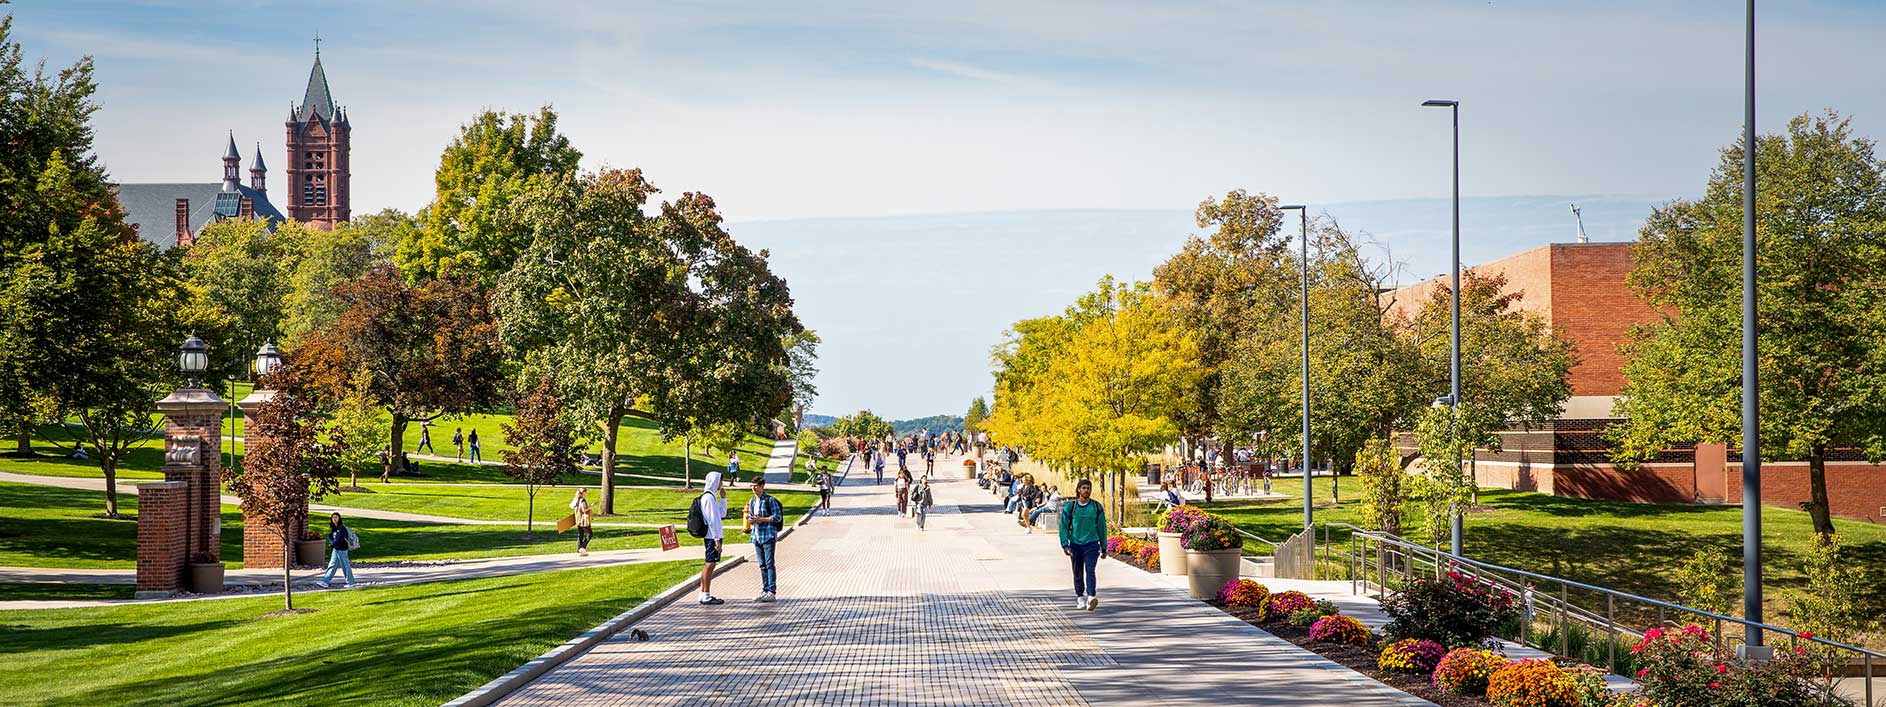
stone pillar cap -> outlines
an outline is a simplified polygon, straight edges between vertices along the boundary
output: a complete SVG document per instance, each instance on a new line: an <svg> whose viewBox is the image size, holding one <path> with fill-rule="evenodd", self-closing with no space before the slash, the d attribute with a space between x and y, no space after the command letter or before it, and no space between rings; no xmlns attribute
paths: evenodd
<svg viewBox="0 0 1886 707"><path fill-rule="evenodd" d="M166 397L158 401L159 406L223 405L227 403L213 391L203 388L194 388L187 387L177 389Z"/></svg>
<svg viewBox="0 0 1886 707"><path fill-rule="evenodd" d="M136 484L136 486L140 491L147 488L154 489L177 488L185 488L190 484L186 481L155 481Z"/></svg>

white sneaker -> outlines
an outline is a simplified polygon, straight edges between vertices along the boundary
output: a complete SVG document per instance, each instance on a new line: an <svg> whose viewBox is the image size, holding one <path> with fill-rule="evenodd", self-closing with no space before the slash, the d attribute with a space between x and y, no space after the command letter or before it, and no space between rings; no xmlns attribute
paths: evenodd
<svg viewBox="0 0 1886 707"><path fill-rule="evenodd" d="M771 592L764 592L754 599L755 602L766 603L776 602L775 594Z"/></svg>
<svg viewBox="0 0 1886 707"><path fill-rule="evenodd" d="M1085 610L1088 606L1087 598L1084 596L1077 596L1074 606L1077 610Z"/></svg>
<svg viewBox="0 0 1886 707"><path fill-rule="evenodd" d="M1097 596L1089 596L1086 601L1086 610L1091 611L1095 610L1098 605L1098 601Z"/></svg>
<svg viewBox="0 0 1886 707"><path fill-rule="evenodd" d="M323 581L317 581L315 584L317 587L325 589L330 587L330 583Z"/></svg>

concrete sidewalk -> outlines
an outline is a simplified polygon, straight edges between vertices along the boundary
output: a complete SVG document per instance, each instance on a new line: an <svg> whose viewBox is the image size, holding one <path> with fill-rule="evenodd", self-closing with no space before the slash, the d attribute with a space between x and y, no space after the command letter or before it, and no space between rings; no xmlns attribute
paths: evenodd
<svg viewBox="0 0 1886 707"><path fill-rule="evenodd" d="M636 624L652 638L642 643L622 634L537 679L500 703L509 705L906 704L997 705L1230 705L1367 707L1430 704L1359 675L1189 598L1158 577L1110 560L1099 567L1102 604L1097 612L1074 611L1068 563L1051 534L1028 534L970 481L941 481L927 531L895 513L890 485L841 485L831 515L817 517L779 545L780 602L751 604L758 589L758 566L749 562L716 579L715 589L729 604L710 608L685 599Z"/></svg>

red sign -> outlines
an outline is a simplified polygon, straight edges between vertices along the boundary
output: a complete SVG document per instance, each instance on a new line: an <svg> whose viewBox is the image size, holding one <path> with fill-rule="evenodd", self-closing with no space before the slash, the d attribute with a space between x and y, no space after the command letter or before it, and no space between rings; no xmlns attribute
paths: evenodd
<svg viewBox="0 0 1886 707"><path fill-rule="evenodd" d="M679 544L673 524L660 527L659 531L662 551L667 551L677 549Z"/></svg>

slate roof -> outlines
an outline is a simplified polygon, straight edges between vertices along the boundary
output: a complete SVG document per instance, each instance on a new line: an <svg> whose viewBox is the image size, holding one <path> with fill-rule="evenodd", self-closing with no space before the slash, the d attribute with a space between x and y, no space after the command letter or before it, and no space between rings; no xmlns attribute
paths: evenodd
<svg viewBox="0 0 1886 707"><path fill-rule="evenodd" d="M119 202L125 209L128 223L137 226L141 238L165 248L175 246L175 200L182 197L190 200L189 228L192 233L198 233L204 225L222 218L235 218L239 212L239 198L246 195L253 201L256 216L274 223L285 221L283 214L269 202L266 195L241 184L236 192L222 192L222 183L200 183L119 184L114 186Z"/></svg>
<svg viewBox="0 0 1886 707"><path fill-rule="evenodd" d="M317 52L306 87L303 100L296 110L296 121L305 123L311 116L318 116L323 120L333 120L336 115L335 105L331 96L326 76Z"/></svg>

